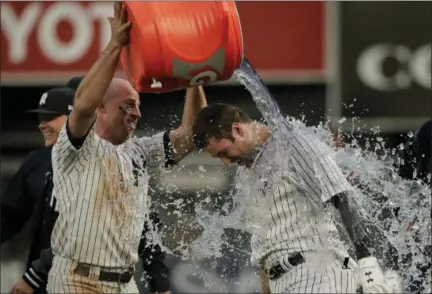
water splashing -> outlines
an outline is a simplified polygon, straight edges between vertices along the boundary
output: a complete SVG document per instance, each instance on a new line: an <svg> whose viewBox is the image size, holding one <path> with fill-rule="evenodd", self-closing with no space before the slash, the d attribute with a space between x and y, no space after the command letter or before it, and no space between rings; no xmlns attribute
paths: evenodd
<svg viewBox="0 0 432 294"><path fill-rule="evenodd" d="M386 268L397 270L403 278L405 287L414 280L430 280L430 267L424 277L418 269L419 265L427 264L430 260L431 241L431 192L430 187L419 181L411 181L400 179L394 166L395 150L387 150L377 128L372 129L373 139L366 142L367 150L361 150L358 138L353 135L358 121L353 118L353 125L352 134L347 134L351 143L342 147L336 147L332 149L332 154L337 163L352 185L362 192L353 204L365 214L365 223L373 222L378 225L379 230L386 236L387 240L377 240L376 246L372 250ZM195 209L198 221L204 232L193 244L189 253L199 258L217 256L226 242L222 240L223 230L227 228L241 230L252 233L260 229L254 226L253 218L259 217L261 212L257 208L255 214L244 215L253 199L253 195L231 196L234 200L229 214L211 213L199 205ZM250 91L254 101L268 125L283 134L284 140L288 146L293 128L328 145L332 134L328 123L324 122L315 127L307 127L300 121L293 119L288 120L284 118L276 102L272 97L264 83L256 73L247 61L235 74L238 80ZM280 148L286 148L285 142ZM282 160L276 156L275 161ZM347 119L342 119L340 123Z"/></svg>
<svg viewBox="0 0 432 294"><path fill-rule="evenodd" d="M344 134L350 143L346 145L332 148L331 152L337 163L352 185L362 192L354 202L355 207L365 212L365 223L372 222L378 225L380 231L384 233L387 240L377 240L375 248L371 248L385 268L397 270L403 278L405 287L414 280L430 281L430 267L424 276L417 268L430 262L431 241L431 188L419 181L402 180L395 169L394 162L397 150L387 150L377 128L371 128L372 139L366 141L366 150L360 148L360 136L355 136L359 120L354 118L351 134ZM256 211L252 214L250 210L254 203L254 195L239 195L232 192L222 196L231 200L214 214L216 205L211 203L214 199L203 198L199 192L193 200L184 198L173 200L163 205L174 209L171 215L184 218L177 224L180 228L166 232L161 236L157 234L153 238L159 243L169 235L178 235L195 230L195 237L188 236L175 247L165 248L171 254L187 259L196 259L220 257L223 247L246 254L250 249L232 245L232 240L226 240L223 235L228 230L239 230L252 234L261 230L256 219L262 212L258 206L252 207ZM249 90L255 103L269 126L283 135L284 139L278 148L289 148L293 129L326 144L331 144L332 133L328 122L324 122L314 127L308 127L298 120L283 117L278 105L263 82L255 72L249 63L245 62L235 74L236 78ZM202 166L189 175L199 180L206 171ZM282 165L283 161L279 156L275 156L275 161ZM347 118L342 118L339 123L343 123ZM167 188L171 190L176 190L175 186ZM193 217L185 217L192 214L196 215Z"/></svg>
<svg viewBox="0 0 432 294"><path fill-rule="evenodd" d="M239 81L242 84L249 90L256 105L265 120L269 126L275 127L279 126L284 126L287 130L291 129L284 118L276 101L271 95L269 90L265 84L257 73L247 60L245 59L238 70L235 72L235 76Z"/></svg>

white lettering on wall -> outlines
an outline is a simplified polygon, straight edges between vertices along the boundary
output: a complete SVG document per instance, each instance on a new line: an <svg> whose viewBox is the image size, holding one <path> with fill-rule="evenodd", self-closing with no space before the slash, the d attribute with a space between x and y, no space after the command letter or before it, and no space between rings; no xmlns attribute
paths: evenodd
<svg viewBox="0 0 432 294"><path fill-rule="evenodd" d="M8 50L9 55L8 58L10 62L18 64L24 61L28 54L28 39L38 17L42 10L42 3L32 3L25 8L20 17L16 15L10 4L1 3L1 28L7 38L9 47Z"/></svg>
<svg viewBox="0 0 432 294"><path fill-rule="evenodd" d="M357 60L357 74L360 80L367 86L378 91L396 91L408 89L415 84L426 89L431 89L431 44L425 44L417 48L410 48L401 44L383 43L373 45L363 50ZM390 76L384 75L383 64L389 58L393 58L397 63L398 69Z"/></svg>
<svg viewBox="0 0 432 294"><path fill-rule="evenodd" d="M93 3L87 6L84 6L77 2L71 2L57 2L45 8L43 3L33 2L27 4L19 16L15 13L12 3L1 3L1 29L7 41L8 61L17 65L24 62L29 58L34 46L39 47L43 55L50 61L61 64L70 64L79 60L88 53L89 49L93 46L97 46L99 52L103 51L109 41L110 35L110 28L107 19L112 13L112 3ZM65 42L60 39L57 33L59 24L63 21L68 22L72 28L72 37L70 41ZM36 44L29 44L29 38L33 31L36 35ZM94 28L95 23L98 25L97 32Z"/></svg>
<svg viewBox="0 0 432 294"><path fill-rule="evenodd" d="M68 64L80 59L85 54L92 43L93 35L93 28L92 24L88 18L86 12L80 4L76 3L57 3L50 6L46 12L45 16L41 20L38 29L38 42L45 56L58 63L63 64ZM71 24L73 28L72 30L73 34L72 38L67 44L58 39L57 32L57 28L60 22L66 20Z"/></svg>
<svg viewBox="0 0 432 294"><path fill-rule="evenodd" d="M105 48L109 41L111 36L110 26L107 20L108 16L112 15L113 11L113 8L111 4L101 3L95 3L89 7L89 11L91 16L96 20L97 20L100 26L100 36L99 45L100 43L99 51L102 52ZM93 41L98 41L97 39Z"/></svg>

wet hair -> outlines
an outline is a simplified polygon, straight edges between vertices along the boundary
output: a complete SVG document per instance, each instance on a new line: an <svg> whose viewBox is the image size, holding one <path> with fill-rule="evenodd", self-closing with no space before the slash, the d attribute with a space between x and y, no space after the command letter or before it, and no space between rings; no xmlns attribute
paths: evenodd
<svg viewBox="0 0 432 294"><path fill-rule="evenodd" d="M194 141L197 147L201 149L206 147L209 143L209 139L214 139L219 140L224 138L234 140L232 133L232 127L233 123L249 123L253 121L246 113L237 107L225 104L213 104L202 109L197 116L193 128Z"/></svg>

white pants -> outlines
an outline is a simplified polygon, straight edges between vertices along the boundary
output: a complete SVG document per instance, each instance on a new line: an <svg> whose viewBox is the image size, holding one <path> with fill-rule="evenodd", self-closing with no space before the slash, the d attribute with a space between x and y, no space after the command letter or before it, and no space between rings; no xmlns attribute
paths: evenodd
<svg viewBox="0 0 432 294"><path fill-rule="evenodd" d="M326 263L320 262L314 262L310 261L310 256L306 252L305 257L305 262L292 268L286 268L287 272L278 279L269 281L270 292L275 294L286 293L356 293L357 283L356 263L350 262L347 269L343 269L343 262L332 256L328 258Z"/></svg>
<svg viewBox="0 0 432 294"><path fill-rule="evenodd" d="M88 294L95 293L139 293L135 280L133 279L128 283L106 282L98 280L99 274L101 268L97 266L90 266L90 277L85 277L73 273L79 263L74 261L55 256L53 260L53 264L48 276L47 293L84 293Z"/></svg>

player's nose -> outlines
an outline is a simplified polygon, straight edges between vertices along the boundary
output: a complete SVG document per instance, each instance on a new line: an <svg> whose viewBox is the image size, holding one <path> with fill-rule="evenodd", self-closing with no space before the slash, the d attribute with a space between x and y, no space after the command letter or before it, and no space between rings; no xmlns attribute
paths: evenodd
<svg viewBox="0 0 432 294"><path fill-rule="evenodd" d="M39 124L39 126L38 126L41 131L44 130L42 129L46 127L46 122L45 121L41 121Z"/></svg>
<svg viewBox="0 0 432 294"><path fill-rule="evenodd" d="M134 119L140 119L141 117L141 113L139 109L138 108L136 108L134 109L130 112L130 114Z"/></svg>

